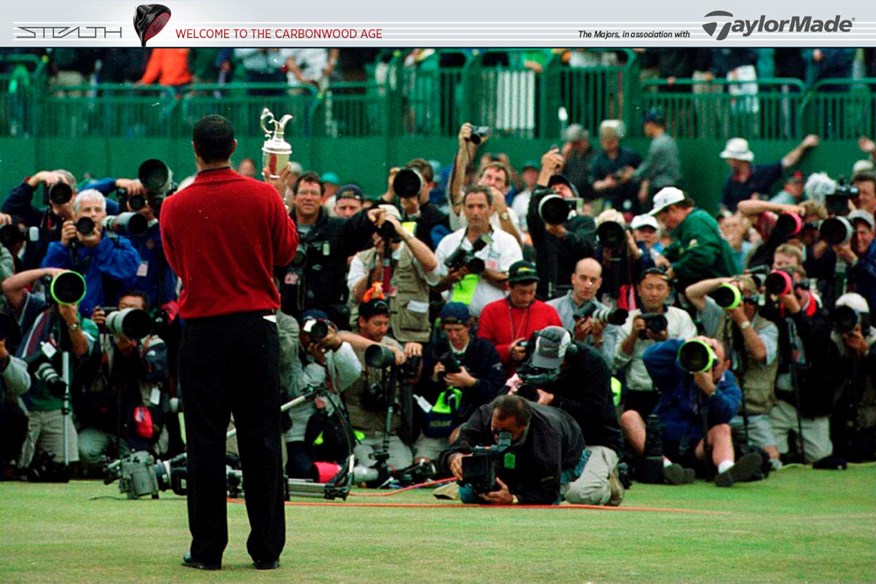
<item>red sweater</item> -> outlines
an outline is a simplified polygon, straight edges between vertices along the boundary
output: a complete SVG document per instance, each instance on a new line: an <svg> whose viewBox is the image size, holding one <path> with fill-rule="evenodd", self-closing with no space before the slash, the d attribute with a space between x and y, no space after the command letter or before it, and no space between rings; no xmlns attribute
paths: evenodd
<svg viewBox="0 0 876 584"><path fill-rule="evenodd" d="M540 330L548 326L563 326L557 310L543 302L536 300L527 308L520 308L512 307L510 301L506 298L489 303L483 308L478 323L478 337L490 341L496 348L502 362L507 368L509 375L513 374L517 364L512 364L509 357L511 344L518 339L522 338L528 340L532 333Z"/></svg>
<svg viewBox="0 0 876 584"><path fill-rule="evenodd" d="M273 282L273 267L292 262L298 243L297 231L276 190L269 185L240 175L230 169L201 171L190 186L167 198L161 207L160 224L164 250L169 264L183 283L179 300L181 317L189 319L260 310L277 309L279 305L279 294Z"/></svg>
<svg viewBox="0 0 876 584"><path fill-rule="evenodd" d="M192 76L189 69L188 61L189 49L171 48L155 48L152 52L140 82L144 84L155 84L171 86L181 86L192 82Z"/></svg>

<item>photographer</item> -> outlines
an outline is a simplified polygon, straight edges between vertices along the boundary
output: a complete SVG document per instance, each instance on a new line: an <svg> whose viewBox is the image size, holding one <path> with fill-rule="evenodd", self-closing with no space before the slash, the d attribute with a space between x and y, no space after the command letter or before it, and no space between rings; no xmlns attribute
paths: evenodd
<svg viewBox="0 0 876 584"><path fill-rule="evenodd" d="M512 264L522 259L522 250L514 237L503 231L492 230L488 221L492 200L490 192L483 187L475 186L467 188L463 198L463 209L469 225L444 237L436 249L436 253L442 278L435 290L443 292L449 290L448 301L461 302L468 305L473 316L479 317L482 310L488 303L504 297L507 283L507 273Z"/></svg>
<svg viewBox="0 0 876 584"><path fill-rule="evenodd" d="M2 313L0 317L4 323L0 332L0 429L0 481L15 478L18 473L18 464L24 442L28 432L28 414L22 396L29 391L32 381L28 372L27 363L22 359L13 355L10 351L14 350L10 343L9 333L15 322L8 314Z"/></svg>
<svg viewBox="0 0 876 584"><path fill-rule="evenodd" d="M840 297L832 314L835 325L830 338L840 352L841 359L834 369L847 373L840 392L836 394L830 425L831 440L834 453L839 460L857 462L874 459L876 454L876 407L876 330L872 327L869 307L863 297L855 293L847 293ZM839 319L837 313L841 308L852 315Z"/></svg>
<svg viewBox="0 0 876 584"><path fill-rule="evenodd" d="M707 278L733 275L737 269L733 250L722 237L716 220L707 211L695 207L695 202L682 191L674 187L666 187L655 194L653 209L650 214L658 219L664 229L672 232L674 242L664 250L665 260L657 264L666 268L668 280L676 280L676 289L681 291L691 284Z"/></svg>
<svg viewBox="0 0 876 584"><path fill-rule="evenodd" d="M388 190L379 200L383 203L392 204L400 210L404 222L415 222L415 227L412 233L432 250L436 249L435 236L432 231L437 228L442 234L450 229L447 215L430 202L430 193L435 185L433 178L434 169L428 161L422 158L417 158L410 161L402 168L395 167L389 171ZM403 177L396 180L401 171Z"/></svg>
<svg viewBox="0 0 876 584"><path fill-rule="evenodd" d="M558 504L567 485L581 474L585 463L584 442L579 426L565 411L532 403L517 395L504 395L496 398L492 403L481 406L461 428L458 440L441 456L441 467L447 469L462 485L459 490L461 502L468 504L484 504L509 505L513 504L552 505ZM476 446L494 445L502 438L508 439L508 449L499 455L495 474L497 491L477 492L465 483L463 459L471 454Z"/></svg>
<svg viewBox="0 0 876 584"><path fill-rule="evenodd" d="M858 293L865 298L870 307L876 306L876 238L874 238L874 230L876 226L873 215L869 212L864 210L856 210L849 214L848 218L855 230L855 234L851 241L836 248L839 257L849 265L848 283L849 289Z"/></svg>
<svg viewBox="0 0 876 584"><path fill-rule="evenodd" d="M729 351L730 369L736 377L742 392L742 406L739 413L730 421L730 427L738 442L762 448L769 456L775 469L781 466L776 438L770 423L770 413L776 402L775 383L778 366L777 358L779 333L775 324L760 314L758 308L760 297L757 285L751 277L743 275L730 278L719 278L702 281L687 288L685 294L697 310L705 335L719 339ZM721 306L712 295L721 300Z"/></svg>
<svg viewBox="0 0 876 584"><path fill-rule="evenodd" d="M458 149L449 180L448 192L452 211L449 218L451 229L455 230L466 226L467 222L463 208L463 195L466 187L471 185L464 185L467 168L472 164L478 147L489 139L489 128L483 127L477 128L466 122L460 128L458 135ZM511 171L507 165L499 161L492 161L482 167L476 184L489 189L492 201L489 219L490 225L494 231L503 231L513 236L522 244L522 237L518 228L519 220L516 213L506 205L506 198L511 186Z"/></svg>
<svg viewBox="0 0 876 584"><path fill-rule="evenodd" d="M775 255L779 248L791 241L803 247L814 244L817 240L819 223L828 217L826 208L820 203L813 201L806 201L800 204L789 205L757 200L746 200L740 202L738 206L739 213L750 219L763 242L748 258L748 267L773 264Z"/></svg>
<svg viewBox="0 0 876 584"><path fill-rule="evenodd" d="M298 251L293 261L284 267L275 270L280 280L282 311L296 317L306 310L317 309L326 313L332 321L343 327L349 323L349 314L346 304L348 292L345 279L347 268L346 259L370 245L375 222L384 211L373 209L359 212L350 219L330 217L322 205L323 186L318 175L310 170L299 176L293 187L294 210L291 215L295 222L299 239Z"/></svg>
<svg viewBox="0 0 876 584"><path fill-rule="evenodd" d="M779 330L779 361L775 392L777 400L770 413L770 421L780 454L784 461L790 453L789 433L796 433L796 455L805 462L815 462L831 455L833 451L830 436L830 415L833 409L834 395L838 393L843 383L842 376L836 375L837 364L841 362L840 349L831 340L831 324L827 312L821 307L818 299L810 290L805 270L798 268L789 268L793 281L793 293L778 296L779 307L774 318Z"/></svg>
<svg viewBox="0 0 876 584"><path fill-rule="evenodd" d="M556 294L558 286L569 281L577 263L582 258L595 256L596 226L593 218L580 212L577 207L572 211L572 204L584 205L572 184L564 177L558 174L564 163L563 156L555 148L542 155L538 181L530 199L527 222L533 246L536 251L536 263L539 269L540 281L537 294L543 299L550 299ZM546 205L541 204L551 195L557 195L570 207L554 216L549 213L546 221L542 208L555 204L560 209L560 204L553 199Z"/></svg>
<svg viewBox="0 0 876 584"><path fill-rule="evenodd" d="M402 388L394 371L391 375L389 368L403 365L408 357L421 357L422 348L416 343L409 343L407 347L387 335L390 321L390 305L385 299L374 299L359 305L358 335L371 342L358 346L352 344L363 370L357 381L344 391L343 397L352 426L359 439L354 451L358 466L370 467L380 462L374 455L381 453L389 455L385 461L390 468L400 469L411 465L413 461L412 449L401 437L410 441L410 428L403 429L402 403L404 398L401 394ZM394 356L393 363L386 367L370 366L365 357L367 347L373 344L379 344L389 348ZM386 428L388 407L394 408L390 428ZM352 336L347 332L342 338ZM381 452L385 445L387 451Z"/></svg>
<svg viewBox="0 0 876 584"><path fill-rule="evenodd" d="M654 388L654 384L645 367L642 357L646 349L657 342L672 338L689 339L697 334L696 327L687 312L675 307L667 306L670 290L669 282L665 273L658 269L650 269L643 273L638 285L638 293L641 300L641 310L631 310L619 333L619 341L612 366L619 376L624 369L623 415L620 423L626 434L628 423L642 424L651 412L659 397Z"/></svg>
<svg viewBox="0 0 876 584"><path fill-rule="evenodd" d="M32 375L31 387L25 398L29 413L28 436L22 449L19 468L28 468L38 451L51 453L56 463L77 462L79 458L77 435L66 400L68 388L58 379L61 373L60 358L57 352L52 359L45 355L44 344L58 351L68 351L72 355L73 385L78 386L78 371L91 352L98 333L97 327L90 319L82 318L76 304L61 304L29 291L32 285L44 278L54 278L67 271L55 268L42 268L18 273L3 282L3 291L19 323L23 338L15 355L27 362ZM50 367L38 368L46 362ZM67 447L65 456L64 443Z"/></svg>
<svg viewBox="0 0 876 584"><path fill-rule="evenodd" d="M539 278L536 267L533 263L521 260L511 265L508 278L509 294L506 298L494 301L485 307L479 321L478 337L493 344L509 374L513 374L524 360L526 355L527 342L533 333L547 326L563 326L559 316L554 308L535 298Z"/></svg>
<svg viewBox="0 0 876 584"><path fill-rule="evenodd" d="M732 373L728 371L729 361L720 342L708 337L695 337L694 340L709 347L710 361L707 370L694 373L686 371L679 362L679 350L684 343L678 338L654 344L646 350L643 360L656 388L661 392L660 399L654 411L663 427L662 438L664 453L664 479L671 484L691 483L694 479L693 473L686 469L710 460L718 470L714 480L718 487L728 487L737 482L748 480L755 476L762 462L761 454L753 452L746 454L736 462L729 423L740 406L741 392ZM625 435L636 453L643 456L647 437L645 423L629 426Z"/></svg>
<svg viewBox="0 0 876 584"><path fill-rule="evenodd" d="M78 192L76 177L66 169L40 171L29 177L9 193L2 205L2 213L20 217L26 227L37 227L39 231L39 240L27 244L24 257L24 269L32 269L38 267L46 254L49 243L60 240L62 227L65 221L73 218L73 204ZM86 188L95 189L106 195L116 189L126 189L131 193L143 193L143 188L138 180L108 178L86 183ZM33 205L33 198L39 184L44 184L45 194L45 210ZM107 214L116 215L120 211L116 201L107 200Z"/></svg>
<svg viewBox="0 0 876 584"><path fill-rule="evenodd" d="M592 258L585 258L578 261L571 279L572 289L564 296L546 303L556 309L565 328L573 333L574 339L600 351L607 364L612 365L621 328L604 318L616 312L596 299L596 295L602 284L602 267L598 261ZM618 313L619 317L624 313Z"/></svg>
<svg viewBox="0 0 876 584"><path fill-rule="evenodd" d="M523 384L512 386L511 393L528 393L531 400L533 388L537 397L537 403L562 409L571 415L581 428L586 444L587 462L580 476L570 484L563 495L570 503L617 506L622 502L624 492L615 468L624 449L611 389L611 372L600 354L592 348L573 341L569 332L560 327L549 326L536 333L530 343L534 343L528 359L517 373Z"/></svg>
<svg viewBox="0 0 876 584"><path fill-rule="evenodd" d="M110 327L107 323L108 315L106 308L96 307L90 319L102 330L93 365L96 371L89 375L80 397L76 402L77 419L79 423L79 452L81 463L88 465L98 465L104 455L114 458L121 458L133 452L147 450L158 458L166 453L169 434L163 423L169 412L167 389L167 348L163 340L149 333L152 323L147 311L149 307L145 293L131 289L121 296Z"/></svg>
<svg viewBox="0 0 876 584"><path fill-rule="evenodd" d="M402 342L428 342L430 337L429 306L430 287L440 283L440 273L436 256L424 243L409 233L401 223L398 210L390 205L380 205L385 210L384 221L373 236L375 247L357 253L354 257L347 275L347 281L350 291L350 300L357 305L364 301L365 294L378 282L383 293L389 297L389 305L392 312L390 326L394 338ZM387 267L389 271L388 289L383 289L387 281Z"/></svg>
<svg viewBox="0 0 876 584"><path fill-rule="evenodd" d="M415 445L416 456L436 460L440 452L448 447L448 438L454 429L467 420L475 408L490 402L498 395L507 377L499 356L491 343L472 335L473 320L467 307L463 303L453 302L444 305L440 314L440 331L431 353L426 355L423 368L432 374L421 381L417 388L424 399L432 405L431 411L423 413L422 432Z"/></svg>
<svg viewBox="0 0 876 584"><path fill-rule="evenodd" d="M362 367L351 345L341 340L336 327L321 310L308 310L301 316L301 325L286 313L278 313L277 318L279 335L280 361L279 374L283 400L289 401L315 389L338 394L348 388L359 379ZM314 461L331 461L342 464L353 446L342 423L337 420L337 416L346 416L345 411L337 412L328 396L317 393L313 399L288 411L291 428L284 424L287 455L286 475L291 478L311 478ZM326 326L321 332L319 322Z"/></svg>
<svg viewBox="0 0 876 584"><path fill-rule="evenodd" d="M136 279L140 258L128 239L113 233L104 234L103 221L106 217L106 200L102 194L94 189L80 192L73 202L74 217L63 224L60 242L52 242L42 263L43 267L71 269L82 274L86 282L86 295L78 306L83 315L90 315L95 306L113 303L117 300L120 291L133 285Z"/></svg>

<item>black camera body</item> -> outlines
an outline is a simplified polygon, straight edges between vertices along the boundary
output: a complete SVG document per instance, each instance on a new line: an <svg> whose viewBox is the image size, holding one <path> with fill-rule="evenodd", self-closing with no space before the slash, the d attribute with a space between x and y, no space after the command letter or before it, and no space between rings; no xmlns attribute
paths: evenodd
<svg viewBox="0 0 876 584"><path fill-rule="evenodd" d="M475 255L492 242L492 238L488 234L484 234L472 243L472 249L468 250L464 249L460 245L445 261L445 266L451 271L461 270L463 267L467 268L469 273L480 275L486 268L484 261Z"/></svg>
<svg viewBox="0 0 876 584"><path fill-rule="evenodd" d="M645 322L645 329L640 331L639 332L639 338L645 340L648 338L647 333L649 330L652 334L657 335L661 334L668 329L668 320L664 314L656 313L643 313L639 315Z"/></svg>
<svg viewBox="0 0 876 584"><path fill-rule="evenodd" d="M485 138L488 138L491 133L491 128L488 126L473 126L471 134L469 141L478 146Z"/></svg>
<svg viewBox="0 0 876 584"><path fill-rule="evenodd" d="M186 462L187 458L185 453L168 460L156 460L148 451L137 451L106 466L104 470L104 484L109 485L115 480L119 480L119 491L130 499L135 499L148 495L154 498L158 498L159 491L165 491L169 489L174 493L180 496L185 496L187 492L187 469Z"/></svg>
<svg viewBox="0 0 876 584"><path fill-rule="evenodd" d="M29 371L35 379L44 382L53 397L63 398L66 393L67 388L66 383L58 371L61 365L60 358L60 354L56 348L49 342L43 342L40 347L40 350L26 359Z"/></svg>
<svg viewBox="0 0 876 584"><path fill-rule="evenodd" d="M477 495L497 491L499 487L496 479L500 461L504 454L511 446L511 433L506 431L500 431L498 435L497 444L488 446L478 446L474 447L470 456L465 456L461 459L462 465L462 485L470 487Z"/></svg>
<svg viewBox="0 0 876 584"><path fill-rule="evenodd" d="M847 184L845 178L841 177L834 192L825 197L825 206L829 214L833 216L845 216L849 214L849 201L858 197L861 194L858 188Z"/></svg>
<svg viewBox="0 0 876 584"><path fill-rule="evenodd" d="M648 416L646 424L646 440L645 444L643 465L640 473L639 480L644 483L657 484L663 482L663 463L664 453L662 443L662 426L657 415L652 414Z"/></svg>
<svg viewBox="0 0 876 584"><path fill-rule="evenodd" d="M583 200L578 198L567 199L555 193L546 195L539 203L538 210L539 216L543 223L550 225L563 225L568 219L571 212L580 213L583 205Z"/></svg>

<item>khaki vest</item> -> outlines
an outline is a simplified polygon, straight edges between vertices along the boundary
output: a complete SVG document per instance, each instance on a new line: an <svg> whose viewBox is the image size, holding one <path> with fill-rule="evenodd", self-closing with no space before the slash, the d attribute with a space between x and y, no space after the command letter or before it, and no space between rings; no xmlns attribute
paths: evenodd
<svg viewBox="0 0 876 584"><path fill-rule="evenodd" d="M391 316L390 321L392 337L402 343L413 342L426 343L430 338L431 326L428 309L424 312L413 312L408 309L408 305L411 301L420 302L428 307L430 287L427 282L417 272L413 255L408 247L403 244L399 259L394 269L391 284L397 291L395 296L390 298L390 304ZM364 264L369 267L369 273L374 270L376 259L376 250L372 248L359 253ZM355 323L358 311L356 306L356 310L351 319Z"/></svg>
<svg viewBox="0 0 876 584"><path fill-rule="evenodd" d="M740 384L744 395L746 411L751 415L768 414L776 402L775 391L775 383L778 367L778 357L770 366L754 360L752 356L748 354L746 370L740 372ZM717 330L723 332L721 337L727 345L732 344L732 322L724 312L721 317ZM769 325L769 321L756 315L751 325L758 333Z"/></svg>

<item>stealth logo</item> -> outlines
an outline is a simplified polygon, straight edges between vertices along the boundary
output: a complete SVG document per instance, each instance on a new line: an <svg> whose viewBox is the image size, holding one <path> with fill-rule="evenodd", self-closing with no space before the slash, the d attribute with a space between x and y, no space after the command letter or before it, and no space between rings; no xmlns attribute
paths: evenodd
<svg viewBox="0 0 876 584"><path fill-rule="evenodd" d="M733 13L721 10L717 10L707 13L704 18L711 19L716 19L703 24L704 31L711 37L718 41L726 39L731 32L740 33L744 37L749 37L754 33L847 33L851 31L853 26L853 19L843 19L839 14L828 20L818 19L811 16L794 16L789 19L778 20L767 18L766 14L752 20L740 19L733 20ZM729 19L725 21L718 21L719 17Z"/></svg>
<svg viewBox="0 0 876 584"><path fill-rule="evenodd" d="M731 21L725 22L715 38L718 41L723 40L728 36L731 26ZM705 15L705 18L726 17L732 18L734 14L721 10L713 11ZM714 36L718 26L719 22L708 22L703 25L703 28L709 36Z"/></svg>

